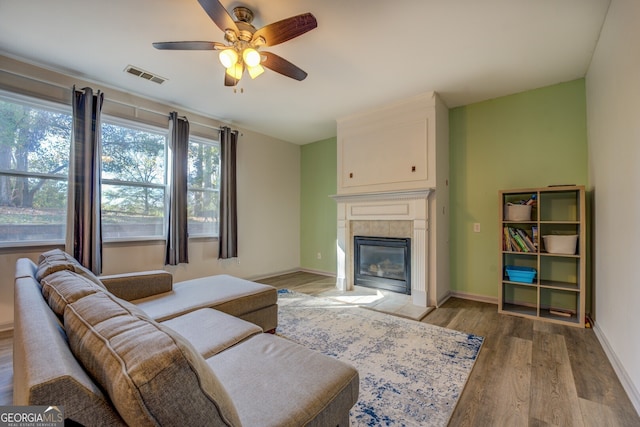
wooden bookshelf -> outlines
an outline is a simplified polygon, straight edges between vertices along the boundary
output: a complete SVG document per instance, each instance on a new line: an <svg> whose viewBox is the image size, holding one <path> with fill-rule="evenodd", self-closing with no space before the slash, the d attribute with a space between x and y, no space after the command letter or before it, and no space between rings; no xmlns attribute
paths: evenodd
<svg viewBox="0 0 640 427"><path fill-rule="evenodd" d="M519 316L580 327L585 326L586 276L586 240L585 191L584 186L559 186L553 187L505 190L499 192L500 267L499 312ZM511 271L515 268L536 271L532 283L526 283L507 275L507 266ZM534 246L519 244L509 230L522 230L517 232L524 241L524 232ZM522 217L521 201L529 202L532 208L529 216ZM572 244L566 245L566 241L571 242L571 235L577 236L574 253ZM553 236L554 241L546 245L543 236ZM505 209L506 204L514 204L519 207ZM557 239L569 239L562 242L558 249Z"/></svg>

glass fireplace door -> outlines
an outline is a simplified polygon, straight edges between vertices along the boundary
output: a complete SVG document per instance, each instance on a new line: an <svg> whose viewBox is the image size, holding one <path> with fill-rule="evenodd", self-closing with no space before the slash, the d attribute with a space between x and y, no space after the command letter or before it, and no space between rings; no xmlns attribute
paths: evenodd
<svg viewBox="0 0 640 427"><path fill-rule="evenodd" d="M389 290L406 294L411 294L410 277L410 238L388 238L355 236L354 241L355 246L354 257L354 281L356 285Z"/></svg>

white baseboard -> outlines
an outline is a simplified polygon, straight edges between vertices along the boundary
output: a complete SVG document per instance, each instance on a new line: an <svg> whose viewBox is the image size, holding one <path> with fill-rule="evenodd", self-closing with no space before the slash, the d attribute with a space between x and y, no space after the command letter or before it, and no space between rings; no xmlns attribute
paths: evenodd
<svg viewBox="0 0 640 427"><path fill-rule="evenodd" d="M298 271L321 275L329 277L336 277L336 273L334 272L329 272L318 270L304 268L300 268Z"/></svg>
<svg viewBox="0 0 640 427"><path fill-rule="evenodd" d="M249 280L254 281L277 276L293 273L300 271L299 269L290 269L292 270L288 270L259 275L255 276L247 277L246 280Z"/></svg>
<svg viewBox="0 0 640 427"><path fill-rule="evenodd" d="M440 300L436 301L436 305L435 308L441 307L443 304L447 302L452 295L450 291L446 293Z"/></svg>
<svg viewBox="0 0 640 427"><path fill-rule="evenodd" d="M619 379L628 396L639 415L640 413L640 393L629 377L624 367L614 352L602 330L598 327L597 323L593 322L593 329L596 336L603 348Z"/></svg>
<svg viewBox="0 0 640 427"><path fill-rule="evenodd" d="M474 294L460 291L450 291L449 297L453 297L481 302L488 303L496 305L498 304L498 297L492 297L481 295Z"/></svg>

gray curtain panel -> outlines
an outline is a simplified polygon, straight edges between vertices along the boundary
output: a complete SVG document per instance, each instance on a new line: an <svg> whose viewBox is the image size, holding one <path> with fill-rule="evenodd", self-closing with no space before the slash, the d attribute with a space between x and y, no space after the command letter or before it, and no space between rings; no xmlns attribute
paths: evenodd
<svg viewBox="0 0 640 427"><path fill-rule="evenodd" d="M104 98L104 94L99 91L94 94L92 88L84 88L77 91L74 85L72 100L73 122L69 166L67 224L66 251L73 256L84 266L98 276L102 270L102 235L101 212L101 110Z"/></svg>
<svg viewBox="0 0 640 427"><path fill-rule="evenodd" d="M218 259L225 259L237 257L238 252L237 241L237 203L236 180L236 154L238 135L238 131L232 130L228 127L222 127L220 131L221 161L220 200L219 246Z"/></svg>
<svg viewBox="0 0 640 427"><path fill-rule="evenodd" d="M178 117L177 112L171 112L169 118L169 166L168 170L169 190L167 208L167 222L168 226L166 244L165 265L177 265L181 263L188 263L187 179L188 173L189 123L185 117Z"/></svg>

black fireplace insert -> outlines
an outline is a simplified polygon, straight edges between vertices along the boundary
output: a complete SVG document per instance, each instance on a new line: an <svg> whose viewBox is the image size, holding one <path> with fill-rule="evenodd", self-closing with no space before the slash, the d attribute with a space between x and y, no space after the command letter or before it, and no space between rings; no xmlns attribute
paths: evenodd
<svg viewBox="0 0 640 427"><path fill-rule="evenodd" d="M410 273L411 247L411 238L396 238L376 237L354 236L354 281L356 285L387 290L410 295L411 293Z"/></svg>

